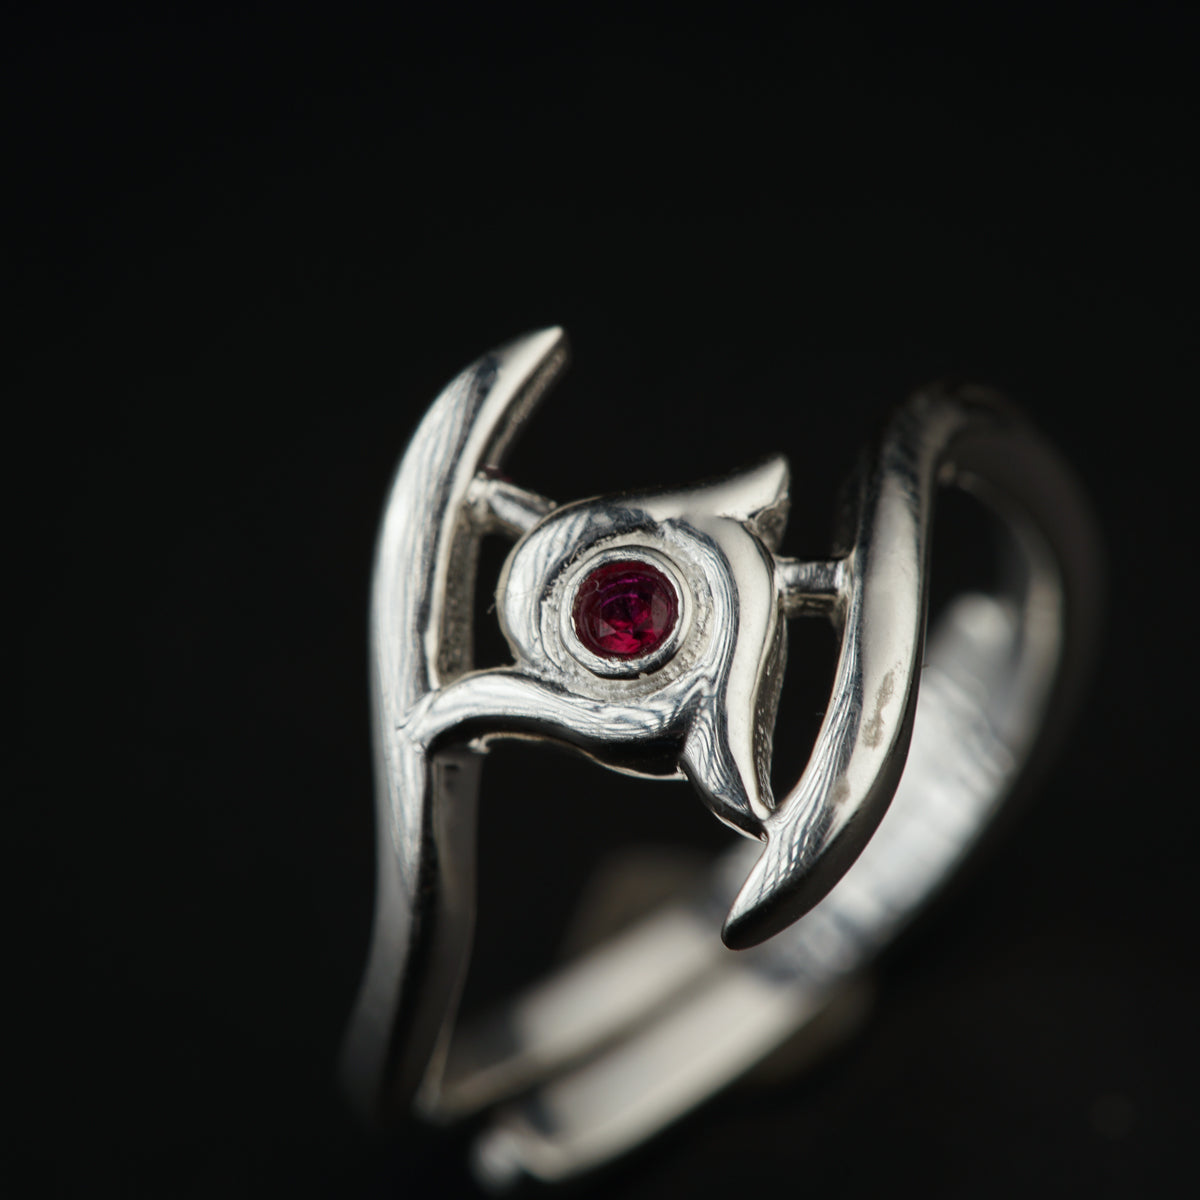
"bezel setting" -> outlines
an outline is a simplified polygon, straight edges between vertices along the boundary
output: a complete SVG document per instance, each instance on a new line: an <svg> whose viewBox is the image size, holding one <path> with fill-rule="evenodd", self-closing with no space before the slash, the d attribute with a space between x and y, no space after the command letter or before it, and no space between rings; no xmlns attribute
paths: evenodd
<svg viewBox="0 0 1200 1200"><path fill-rule="evenodd" d="M559 628L562 641L574 659L594 674L606 678L634 678L655 671L668 663L676 654L686 637L691 624L695 603L692 592L677 565L663 553L641 544L622 543L610 546L585 556L571 567L563 583L563 599L559 607ZM575 611L580 589L596 570L620 562L642 563L660 573L674 592L676 615L673 627L653 649L641 655L623 658L601 656L590 650L581 639L575 623Z"/></svg>

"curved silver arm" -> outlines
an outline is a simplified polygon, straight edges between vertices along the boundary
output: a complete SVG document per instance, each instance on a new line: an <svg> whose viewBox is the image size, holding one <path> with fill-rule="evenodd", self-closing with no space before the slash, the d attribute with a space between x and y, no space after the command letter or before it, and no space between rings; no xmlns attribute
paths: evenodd
<svg viewBox="0 0 1200 1200"><path fill-rule="evenodd" d="M367 968L343 1051L343 1070L350 1095L371 1116L406 1110L437 1049L464 974L474 913L474 807L478 789L479 757L468 748L444 751L433 761L399 731L418 701L470 669L471 625L478 538L482 528L479 477L497 471L515 434L568 359L563 331L552 328L517 341L476 361L445 388L415 433L393 481L377 545L370 621L376 776L377 846L376 903Z"/></svg>
<svg viewBox="0 0 1200 1200"><path fill-rule="evenodd" d="M792 924L825 896L862 851L882 820L901 777L917 706L927 606L933 498L939 481L958 484L990 497L1007 524L1020 531L1030 568L1044 576L1049 593L1068 595L1079 612L1071 613L1072 637L1089 642L1091 633L1096 552L1092 523L1069 470L1001 399L980 389L932 390L917 394L892 418L860 483L852 545L828 586L836 589L831 603L844 631L830 704L809 762L799 782L766 823L767 847L733 903L722 933L731 948L753 946ZM795 591L809 595L814 581L793 571ZM1042 667L1048 683L1056 676L1056 648ZM1067 571L1088 578L1088 583L1060 577Z"/></svg>

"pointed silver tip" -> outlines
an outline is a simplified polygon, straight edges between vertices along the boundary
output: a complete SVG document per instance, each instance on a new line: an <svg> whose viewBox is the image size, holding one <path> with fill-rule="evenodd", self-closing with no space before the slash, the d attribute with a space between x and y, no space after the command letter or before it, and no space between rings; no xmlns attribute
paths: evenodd
<svg viewBox="0 0 1200 1200"><path fill-rule="evenodd" d="M839 879L844 868L839 862L829 864L821 860L806 866L792 862L792 850L786 837L770 839L730 908L722 929L722 940L728 948L738 950L751 948L778 934L804 916L823 900Z"/></svg>

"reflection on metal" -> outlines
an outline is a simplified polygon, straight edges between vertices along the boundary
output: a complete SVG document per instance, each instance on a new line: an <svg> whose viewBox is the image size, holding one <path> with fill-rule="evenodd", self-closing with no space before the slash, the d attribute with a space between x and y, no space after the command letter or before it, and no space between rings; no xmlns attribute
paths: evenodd
<svg viewBox="0 0 1200 1200"><path fill-rule="evenodd" d="M516 341L475 362L445 389L419 427L399 468L384 516L376 563L371 626L379 824L377 905L370 959L345 1049L346 1079L363 1108L380 1119L417 1107L443 1119L498 1105L477 1147L476 1167L488 1183L573 1176L636 1145L817 1020L960 862L1068 708L1095 622L1095 535L1069 470L1014 411L984 391L928 389L894 412L855 483L840 553L823 562L800 562L777 555L788 507L788 467L781 457L707 486L602 497L558 505L495 477L510 439L566 360L564 335L550 329ZM552 739L620 772L689 780L715 815L748 838L721 858L705 883L532 989L487 1025L450 1037L473 924L474 827L480 760L490 740L513 736ZM676 628L645 660L607 663L582 646L572 626L572 598L582 576L610 559L647 561L668 578L680 601ZM786 654L786 620L804 615L833 620L842 638L831 699L808 766L789 794L777 799L769 786L772 737ZM993 510L1007 547L1008 575L999 591L959 595L925 638L931 523L938 485L968 487ZM517 538L499 581L496 607L514 661L501 669L471 670L472 602L479 537L491 531ZM716 909L728 910L720 943L711 924Z"/></svg>

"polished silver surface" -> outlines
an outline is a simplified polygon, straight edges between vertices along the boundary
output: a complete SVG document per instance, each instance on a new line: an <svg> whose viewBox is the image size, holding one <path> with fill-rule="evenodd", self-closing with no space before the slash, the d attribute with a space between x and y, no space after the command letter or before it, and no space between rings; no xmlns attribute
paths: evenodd
<svg viewBox="0 0 1200 1200"><path fill-rule="evenodd" d="M555 504L496 477L507 444L566 360L564 335L550 329L513 342L474 363L445 389L414 434L388 498L377 554L371 622L379 829L377 901L369 962L344 1052L345 1078L362 1108L379 1120L417 1109L440 1120L492 1108L474 1162L487 1184L571 1177L630 1149L805 1030L818 1031L859 992L852 982L959 865L999 807L1046 754L1069 711L1093 637L1097 584L1095 533L1070 471L1023 419L991 393L929 388L895 411L853 482L834 554L810 563L778 556L788 505L788 464L780 457L708 485ZM484 1025L451 1036L472 930L475 808L482 756L490 740L511 736L554 740L622 773L689 780L714 815L747 837L722 857L705 880L528 992ZM674 589L679 617L669 637L640 659L607 659L582 644L571 615L579 581L601 563L633 559L654 565ZM830 702L807 768L786 796L772 795L769 763L790 617L832 619L842 638ZM937 489L949 485L972 490L994 514L1004 550L1001 586L956 597L926 635L931 528ZM487 531L517 538L497 586L497 612L514 661L502 669L471 670L471 605L478 540Z"/></svg>

